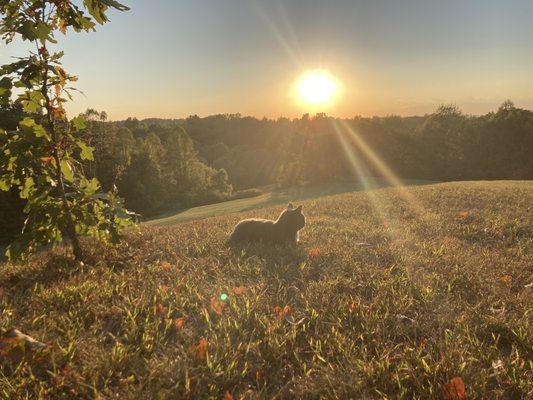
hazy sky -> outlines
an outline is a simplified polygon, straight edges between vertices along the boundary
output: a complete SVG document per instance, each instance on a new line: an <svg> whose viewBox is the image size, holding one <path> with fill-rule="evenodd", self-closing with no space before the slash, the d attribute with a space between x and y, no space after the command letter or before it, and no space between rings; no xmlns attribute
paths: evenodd
<svg viewBox="0 0 533 400"><path fill-rule="evenodd" d="M431 112L441 103L454 102L468 113L484 113L497 107L504 99L511 98L519 106L533 109L533 0L235 0L123 0L132 9L128 13L111 13L111 22L92 34L73 34L60 42L66 53L64 63L69 71L80 76L78 87L84 92L69 109L72 114L91 107L107 111L113 120L128 117L185 117L192 114L238 113L260 117L298 116L307 111L294 102L290 94L291 85L304 70L324 67L343 83L343 92L337 103L323 111L335 116L400 114L407 115ZM5 62L8 55L21 55L22 45L6 47L3 43L0 48L0 62Z"/></svg>

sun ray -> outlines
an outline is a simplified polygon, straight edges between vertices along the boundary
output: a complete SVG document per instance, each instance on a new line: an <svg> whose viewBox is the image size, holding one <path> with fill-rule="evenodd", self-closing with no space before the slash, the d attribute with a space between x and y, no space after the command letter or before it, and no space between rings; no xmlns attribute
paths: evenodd
<svg viewBox="0 0 533 400"><path fill-rule="evenodd" d="M436 216L429 212L415 197L405 186L403 182L358 134L346 121L341 121L343 128L368 160L376 167L383 178L393 186L398 193L400 197L404 199L408 205L420 220L425 221L431 219L434 223L436 220Z"/></svg>
<svg viewBox="0 0 533 400"><path fill-rule="evenodd" d="M363 166L354 153L352 148L345 137L345 130L341 129L338 122L333 119L332 121L335 132L340 142L346 156L352 167L355 174L361 183L365 194L369 198L370 204L380 222L389 228L388 235L393 240L397 239L401 237L401 230L397 225L394 219L387 212L387 207L379 198L373 190L377 188L371 184L368 179L368 175Z"/></svg>
<svg viewBox="0 0 533 400"><path fill-rule="evenodd" d="M288 41L282 31L268 15L264 8L260 4L258 0L248 0L249 3L270 30L274 37L281 47L287 54L296 67L302 69L304 64L301 53L298 49L299 47L297 43L293 45ZM289 34L295 41L296 37L287 19L281 4L279 8L281 16L289 30Z"/></svg>

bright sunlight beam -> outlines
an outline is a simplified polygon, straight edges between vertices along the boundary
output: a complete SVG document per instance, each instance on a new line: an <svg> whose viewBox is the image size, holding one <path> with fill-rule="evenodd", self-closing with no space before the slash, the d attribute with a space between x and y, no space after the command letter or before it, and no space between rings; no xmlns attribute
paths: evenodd
<svg viewBox="0 0 533 400"><path fill-rule="evenodd" d="M430 223L433 227L438 226L438 217L425 208L404 185L401 180L363 139L346 121L342 121L341 124L345 131L362 153L378 170L385 180L395 188L400 197L405 201L408 206L415 214L418 219L423 222ZM349 151L349 147L343 146L345 149ZM353 163L352 158L349 160Z"/></svg>
<svg viewBox="0 0 533 400"><path fill-rule="evenodd" d="M315 107L320 106L327 106L333 101L338 92L339 88L338 82L328 71L320 69L305 72L297 81L295 85L295 89L297 101L303 105Z"/></svg>

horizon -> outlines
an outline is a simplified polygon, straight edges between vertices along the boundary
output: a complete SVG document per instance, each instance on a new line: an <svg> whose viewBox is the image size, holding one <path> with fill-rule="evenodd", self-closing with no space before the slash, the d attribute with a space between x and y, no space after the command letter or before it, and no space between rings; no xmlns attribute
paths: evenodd
<svg viewBox="0 0 533 400"><path fill-rule="evenodd" d="M239 118L253 118L259 120L264 120L275 121L281 119L295 120L302 119L306 114L311 119L320 114L325 114L325 117L335 119L343 120L361 118L365 119L397 117L404 118L423 118L435 113L438 107L450 105L457 106L464 115L474 117L481 117L492 112L496 112L501 105L506 101L511 101L515 107L520 109L531 110L529 107L521 107L511 99L505 99L498 105L484 113L468 113L456 104L454 103L445 103L437 104L435 108L431 111L423 114L409 114L405 115L395 114L387 114L359 115L345 116L341 117L320 112L314 113L304 113L298 116L291 117L282 115L269 117L267 116L260 117L262 116L247 115L239 113L219 113L200 115L196 114L192 114L182 117L146 117L140 118L132 116L120 119L112 119L108 117L105 121L112 122L122 122L131 119L136 119L140 122L153 119L156 120L174 120L172 121L186 120L192 117L197 117L201 119L220 116L235 116ZM99 111L106 111L104 110L96 110Z"/></svg>
<svg viewBox="0 0 533 400"><path fill-rule="evenodd" d="M193 115L242 114L261 119L294 118L309 113L324 112L334 117L345 118L395 115L412 116L432 113L440 104L455 104L467 114L482 115L494 110L508 98L521 108L533 109L533 77L529 72L533 66L533 56L529 50L528 38L533 37L533 3L523 0L514 0L510 2L477 0L466 3L456 0L445 3L410 0L400 5L390 0L370 4L338 0L325 6L318 1L276 1L265 4L255 0L218 2L203 0L188 4L161 0L150 4L127 2L130 12L110 12L111 23L98 28L96 32L58 37L58 46L65 49L64 63L67 69L80 78L77 86L85 95L77 94L68 109L71 116L92 107L107 112L111 120L159 118L180 119ZM291 87L306 71L325 69L341 84L337 101L313 107L300 104L291 96ZM0 48L0 61L7 62L9 57L23 54L28 47L20 43Z"/></svg>

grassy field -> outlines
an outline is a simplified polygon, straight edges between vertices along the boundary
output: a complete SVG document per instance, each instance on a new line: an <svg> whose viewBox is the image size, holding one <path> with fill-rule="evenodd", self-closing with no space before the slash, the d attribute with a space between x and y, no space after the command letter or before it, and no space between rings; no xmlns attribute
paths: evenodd
<svg viewBox="0 0 533 400"><path fill-rule="evenodd" d="M363 190L364 186L360 183L347 183L312 186L306 186L290 190L275 190L266 192L259 196L248 198L234 200L208 205L196 207L176 212L170 212L146 222L149 226L167 226L179 223L233 213L242 212L278 205L286 204L290 201L304 200L322 197L323 196L358 191ZM384 179L376 178L367 178L366 183L368 188L376 189L388 186L390 183ZM404 180L405 184L412 185L420 185L427 184L432 182L425 180Z"/></svg>
<svg viewBox="0 0 533 400"><path fill-rule="evenodd" d="M89 258L84 266L76 266L64 249L40 254L23 265L2 265L0 272L0 329L13 326L50 345L44 355L16 367L5 364L0 370L0 399L81 399L289 399L294 398L413 399L464 398L459 383L464 383L467 399L524 399L533 397L532 349L533 215L533 182L463 182L350 193L303 201L308 224L301 234L302 243L295 247L252 246L233 250L223 244L234 223L248 216L277 217L279 206L163 227L144 226L117 248L107 250L92 242L83 243ZM451 394L453 384L459 394Z"/></svg>

